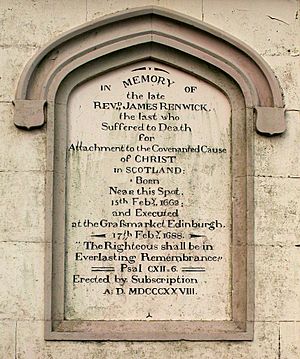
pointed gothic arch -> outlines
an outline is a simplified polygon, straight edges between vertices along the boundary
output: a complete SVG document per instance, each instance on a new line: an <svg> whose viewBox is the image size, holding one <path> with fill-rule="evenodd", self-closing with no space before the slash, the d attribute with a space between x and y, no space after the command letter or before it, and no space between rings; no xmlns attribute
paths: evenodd
<svg viewBox="0 0 300 359"><path fill-rule="evenodd" d="M270 67L256 52L239 40L212 26L176 12L152 6L122 12L115 15L110 15L76 28L64 34L46 46L34 56L25 68L20 78L15 97L15 121L16 126L27 129L40 127L47 121L45 107L51 106L60 83L73 71L96 59L100 62L102 57L115 53L124 49L141 47L142 52L140 57L151 58L154 45L159 45L172 50L175 53L181 53L212 65L232 78L240 87L245 99L246 107L254 110L256 114L256 128L258 132L270 135L279 134L285 131L284 108L281 90L278 82Z"/></svg>

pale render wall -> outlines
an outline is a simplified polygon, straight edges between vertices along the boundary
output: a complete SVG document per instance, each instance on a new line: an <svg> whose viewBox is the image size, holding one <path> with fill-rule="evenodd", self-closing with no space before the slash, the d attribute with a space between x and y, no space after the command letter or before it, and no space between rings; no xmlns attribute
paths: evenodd
<svg viewBox="0 0 300 359"><path fill-rule="evenodd" d="M300 243L300 88L300 3L296 0L132 0L1 0L0 5L0 170L0 341L0 359L75 358L197 358L293 359L300 358L300 248L295 246ZM244 41L258 51L276 72L284 92L288 130L283 136L271 138L255 135L255 168L256 228L255 232L256 254L256 306L255 341L242 343L210 342L158 342L153 343L107 342L44 342L43 337L43 286L44 238L45 138L46 128L29 132L16 129L13 124L13 107L11 103L19 76L25 64L36 51L54 37L71 28L108 13L142 5L160 5L201 19L226 31Z"/></svg>

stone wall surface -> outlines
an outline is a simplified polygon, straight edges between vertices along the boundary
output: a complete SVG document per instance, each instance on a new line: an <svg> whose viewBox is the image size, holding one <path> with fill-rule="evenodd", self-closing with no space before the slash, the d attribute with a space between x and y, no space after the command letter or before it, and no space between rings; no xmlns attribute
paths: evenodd
<svg viewBox="0 0 300 359"><path fill-rule="evenodd" d="M300 180L300 150L300 2L296 0L163 0L1 0L0 8L0 219L0 359L79 358L171 358L270 359L300 359L300 246ZM265 137L255 134L255 262L256 282L255 339L251 342L66 342L45 342L43 338L44 296L43 286L45 241L44 236L45 149L47 128L24 132L13 125L13 101L18 79L24 66L34 53L48 42L65 31L101 16L126 9L146 5L156 5L181 12L213 25L235 36L256 50L274 70L282 86L286 107L287 133L276 137Z"/></svg>

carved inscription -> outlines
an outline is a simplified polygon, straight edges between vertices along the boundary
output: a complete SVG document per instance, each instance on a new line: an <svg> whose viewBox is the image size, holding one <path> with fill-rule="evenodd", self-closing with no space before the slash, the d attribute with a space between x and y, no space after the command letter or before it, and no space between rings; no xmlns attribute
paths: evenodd
<svg viewBox="0 0 300 359"><path fill-rule="evenodd" d="M75 89L70 96L68 107L68 115L66 179L66 251L65 255L66 309L66 319L104 320L231 320L231 238L232 234L231 135L231 109L227 98L219 89L200 79L171 67L150 60L122 68L93 79Z"/></svg>

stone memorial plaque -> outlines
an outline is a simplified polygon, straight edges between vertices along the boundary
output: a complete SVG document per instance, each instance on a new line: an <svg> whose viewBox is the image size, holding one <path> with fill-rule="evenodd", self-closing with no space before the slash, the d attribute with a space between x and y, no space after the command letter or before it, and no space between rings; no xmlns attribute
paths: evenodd
<svg viewBox="0 0 300 359"><path fill-rule="evenodd" d="M203 22L170 10L153 6L146 6L106 16L68 31L39 51L26 65L18 83L14 104L15 108L14 123L18 128L35 129L47 124L46 178L45 189L45 340L157 341L182 340L253 340L254 336L254 148L254 131L270 136L283 133L286 128L282 91L273 71L256 52L237 39Z"/></svg>
<svg viewBox="0 0 300 359"><path fill-rule="evenodd" d="M225 94L215 86L199 78L172 67L152 61L144 61L121 68L96 77L76 87L70 95L67 108L65 239L65 320L132 321L193 321L229 321L232 317L232 153L231 105Z"/></svg>

